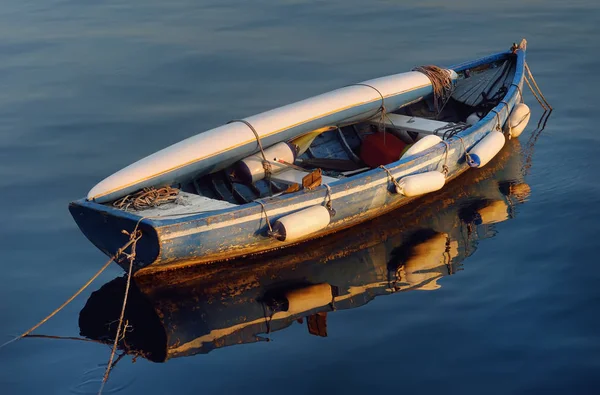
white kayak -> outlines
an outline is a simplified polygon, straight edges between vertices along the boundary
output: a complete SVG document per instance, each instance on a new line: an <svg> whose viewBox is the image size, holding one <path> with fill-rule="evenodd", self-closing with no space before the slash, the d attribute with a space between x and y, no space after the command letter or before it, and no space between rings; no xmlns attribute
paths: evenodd
<svg viewBox="0 0 600 395"><path fill-rule="evenodd" d="M101 203L109 202L146 187L169 185L189 181L193 178L220 170L258 151L257 138L249 125L255 130L265 148L280 142L290 140L324 127L346 125L373 117L381 110L382 104L389 113L431 94L433 90L431 82L427 76L416 70L370 80L349 86L220 126L186 139L140 160L126 167L103 180L89 191L86 199ZM448 70L454 81L457 77L453 70Z"/></svg>

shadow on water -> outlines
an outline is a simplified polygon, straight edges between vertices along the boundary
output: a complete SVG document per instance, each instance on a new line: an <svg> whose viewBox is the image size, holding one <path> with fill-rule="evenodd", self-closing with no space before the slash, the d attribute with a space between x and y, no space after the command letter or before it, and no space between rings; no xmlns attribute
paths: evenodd
<svg viewBox="0 0 600 395"><path fill-rule="evenodd" d="M336 336L327 330L327 316L338 310L357 308L380 296L415 290L433 291L441 287L439 279L463 271L463 261L474 253L480 240L495 236L497 229L495 224L513 218L519 205L528 199L531 190L524 180L526 152L514 138L487 168L468 172L451 183L438 195L424 198L410 205L358 227L275 253L214 265L209 265L137 278L131 289L125 317L128 329L118 346L123 352L157 362L179 357L206 353L222 347L268 340L268 334L289 327L295 322L305 325L309 334L317 336ZM112 345L115 334L125 285L125 277L118 277L92 294L79 314L80 335Z"/></svg>

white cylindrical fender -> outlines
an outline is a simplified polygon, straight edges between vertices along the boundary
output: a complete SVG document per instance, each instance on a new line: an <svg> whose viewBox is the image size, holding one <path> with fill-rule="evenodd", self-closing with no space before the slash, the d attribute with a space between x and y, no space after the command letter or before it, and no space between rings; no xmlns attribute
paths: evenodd
<svg viewBox="0 0 600 395"><path fill-rule="evenodd" d="M294 241L316 232L328 226L331 219L330 211L325 207L321 205L316 205L288 215L278 219L273 226L273 233L277 234L280 241Z"/></svg>
<svg viewBox="0 0 600 395"><path fill-rule="evenodd" d="M438 171L430 171L428 172L422 173L404 177L400 179L396 188L396 192L405 196L410 197L417 196L439 190L445 185L445 175Z"/></svg>
<svg viewBox="0 0 600 395"><path fill-rule="evenodd" d="M516 104L510 114L505 126L505 131L509 132L511 137L517 137L523 132L529 121L531 114L530 108L524 103Z"/></svg>
<svg viewBox="0 0 600 395"><path fill-rule="evenodd" d="M242 182L253 183L264 178L265 174L263 164L263 158L261 153L257 153L242 160L239 164L236 171L236 177L240 179ZM265 156L268 161L274 161L275 158L281 159L289 163L294 163L296 156L295 149L289 144L285 142L280 142L264 150ZM272 164L273 173L287 168L283 165Z"/></svg>
<svg viewBox="0 0 600 395"><path fill-rule="evenodd" d="M494 200L496 201L491 201L488 205L482 208L477 211L481 219L481 223L485 225L504 221L509 218L509 208L506 202L502 200Z"/></svg>
<svg viewBox="0 0 600 395"><path fill-rule="evenodd" d="M473 113L469 115L466 120L466 123L472 126L474 125L482 119L476 114L478 113Z"/></svg>
<svg viewBox="0 0 600 395"><path fill-rule="evenodd" d="M332 288L328 283L323 283L305 287L287 292L285 296L288 302L288 313L293 314L301 313L321 307L331 303L333 300L333 295Z"/></svg>
<svg viewBox="0 0 600 395"><path fill-rule="evenodd" d="M404 158L414 155L432 147L442 141L441 137L434 135L428 135L421 138L404 152L401 157Z"/></svg>
<svg viewBox="0 0 600 395"><path fill-rule="evenodd" d="M470 167L479 168L484 166L501 150L504 145L506 140L504 134L498 131L493 130L481 140L476 145L470 149L468 163Z"/></svg>

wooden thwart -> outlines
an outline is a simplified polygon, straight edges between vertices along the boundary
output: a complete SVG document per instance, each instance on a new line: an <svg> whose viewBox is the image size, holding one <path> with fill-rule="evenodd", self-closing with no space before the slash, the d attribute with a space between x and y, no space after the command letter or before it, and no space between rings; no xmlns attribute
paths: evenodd
<svg viewBox="0 0 600 395"><path fill-rule="evenodd" d="M446 130L454 125L452 123L410 116L388 113L385 118L383 123L386 128L405 131L414 132L422 134L443 134L445 129ZM368 123L375 125L381 125L381 117L369 119Z"/></svg>

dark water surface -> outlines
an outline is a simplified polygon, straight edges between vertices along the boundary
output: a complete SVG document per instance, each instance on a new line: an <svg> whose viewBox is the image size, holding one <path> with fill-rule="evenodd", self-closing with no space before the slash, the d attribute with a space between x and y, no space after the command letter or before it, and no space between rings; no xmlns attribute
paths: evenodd
<svg viewBox="0 0 600 395"><path fill-rule="evenodd" d="M533 111L531 126L491 167L496 171L463 177L439 199L429 199L354 230L294 251L245 262L209 277L195 273L147 285L146 307L153 306L166 321L166 332L200 340L185 347L185 357L172 353L166 364L125 356L114 370L104 393L188 394L239 393L253 394L340 393L558 393L597 394L600 390L600 268L597 257L600 210L600 136L595 118L600 64L600 4L596 1L419 1L417 6L393 1L178 1L132 0L93 2L5 0L0 7L0 185L2 272L0 279L0 334L6 340L31 326L72 295L106 260L81 234L67 211L68 202L85 195L96 182L133 161L198 132L226 122L362 80L403 71L422 64L451 64L502 50L524 37L529 41L528 60L540 86L556 109L534 147L528 144L541 110L529 92L525 97ZM110 350L108 346L80 341L25 339L0 350L0 394L39 394L96 393ZM269 291L300 287L312 283L328 283L338 289L341 299L326 317L327 337L310 335L308 322L323 336L324 313L296 323L296 317L272 316L270 334L259 335L272 341L248 343L267 327L259 300ZM117 279L90 297L91 293L123 274L115 264L66 309L36 332L78 337L82 310L81 332L102 335L94 321L112 306L109 287L122 287ZM479 224L492 203L505 210L495 224ZM213 332L256 319L256 325L227 338L229 331ZM162 344L163 353L183 344ZM156 337L146 345L161 348ZM143 323L133 331L144 334Z"/></svg>

